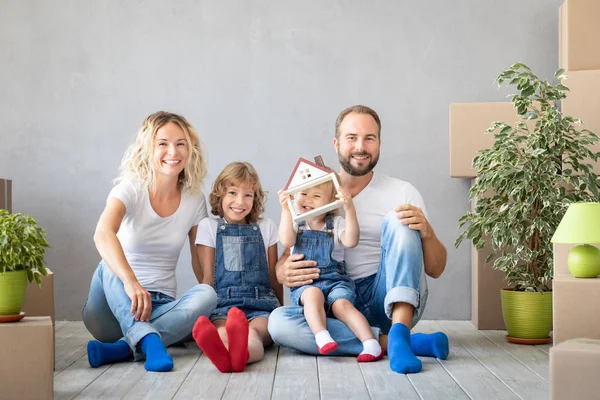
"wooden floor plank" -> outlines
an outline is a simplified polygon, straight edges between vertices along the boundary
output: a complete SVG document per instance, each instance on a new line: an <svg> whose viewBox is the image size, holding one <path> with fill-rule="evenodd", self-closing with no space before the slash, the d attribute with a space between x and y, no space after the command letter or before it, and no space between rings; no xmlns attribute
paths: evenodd
<svg viewBox="0 0 600 400"><path fill-rule="evenodd" d="M459 337L458 343L463 346L466 350L521 398L529 400L540 399L547 399L549 396L549 383L540 377L504 351L499 352L497 346L482 334L468 322L460 321L439 321L440 325L449 333L455 337Z"/></svg>
<svg viewBox="0 0 600 400"><path fill-rule="evenodd" d="M386 357L380 361L368 363L358 363L362 373L365 384L369 394L372 399L388 399L392 400L403 399L421 399L411 383L407 375L397 373L391 370L389 364L389 359Z"/></svg>
<svg viewBox="0 0 600 400"><path fill-rule="evenodd" d="M315 356L299 353L301 352L281 347L279 351L272 397L274 399L297 400L311 400L319 397L319 385L317 369L317 361Z"/></svg>
<svg viewBox="0 0 600 400"><path fill-rule="evenodd" d="M549 354L550 349L552 348L552 344L551 343L549 344L539 345L533 346L537 349L545 353L545 354Z"/></svg>
<svg viewBox="0 0 600 400"><path fill-rule="evenodd" d="M231 375L230 373L220 373L205 355L201 355L183 382L181 386L174 396L174 400L185 400L189 399L202 400L208 400L221 399Z"/></svg>
<svg viewBox="0 0 600 400"><path fill-rule="evenodd" d="M55 343L55 370L54 374L56 375L74 363L87 353L87 342L93 338L86 329L82 322L68 322L57 331Z"/></svg>
<svg viewBox="0 0 600 400"><path fill-rule="evenodd" d="M259 400L271 398L278 356L279 346L271 346L265 350L265 356L263 360L252 364L247 365L243 373L233 373L230 378L224 393L222 399L226 400L235 399L255 399Z"/></svg>
<svg viewBox="0 0 600 400"><path fill-rule="evenodd" d="M174 364L174 369L168 373L156 372L146 372L144 375L123 398L124 400L143 399L169 399L173 398L192 369L202 352L195 343L183 346L171 347L167 350L173 358Z"/></svg>
<svg viewBox="0 0 600 400"><path fill-rule="evenodd" d="M513 392L497 377L493 374L467 351L461 344L461 335L443 330L440 324L435 331L443 331L448 334L450 344L448 360L440 360L440 363L444 368L470 398L475 399L518 399L518 396Z"/></svg>
<svg viewBox="0 0 600 400"><path fill-rule="evenodd" d="M111 366L107 365L96 368L91 368L88 361L87 354L85 354L73 364L54 376L54 400L70 400L74 398L89 385L106 371Z"/></svg>
<svg viewBox="0 0 600 400"><path fill-rule="evenodd" d="M55 327L55 332L59 330L62 327L66 325L68 321L55 321L54 325Z"/></svg>
<svg viewBox="0 0 600 400"><path fill-rule="evenodd" d="M371 398L368 391L362 372L355 357L338 357L323 356L317 357L321 399L326 400L349 399L367 399Z"/></svg>
<svg viewBox="0 0 600 400"><path fill-rule="evenodd" d="M510 343L505 339L506 331L481 331L481 333L519 361L534 372L543 379L548 382L550 382L549 373L549 356L545 353L533 347L535 346L514 344Z"/></svg>
<svg viewBox="0 0 600 400"><path fill-rule="evenodd" d="M144 368L144 362L132 362L115 363L74 398L78 400L87 399L120 399L126 395L147 372Z"/></svg>
<svg viewBox="0 0 600 400"><path fill-rule="evenodd" d="M406 375L422 399L468 399L469 397L437 359L433 357L420 357L423 367L421 373ZM422 321L413 328L413 333L431 333L439 331L439 327L434 321Z"/></svg>

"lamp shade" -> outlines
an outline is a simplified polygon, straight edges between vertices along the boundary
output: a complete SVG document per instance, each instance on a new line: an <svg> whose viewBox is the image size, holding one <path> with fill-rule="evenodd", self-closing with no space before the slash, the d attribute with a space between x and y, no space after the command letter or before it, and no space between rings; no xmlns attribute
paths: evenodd
<svg viewBox="0 0 600 400"><path fill-rule="evenodd" d="M596 244L600 243L600 203L593 203L574 203L570 205L562 219L551 240L552 243L567 243L590 244Z"/></svg>

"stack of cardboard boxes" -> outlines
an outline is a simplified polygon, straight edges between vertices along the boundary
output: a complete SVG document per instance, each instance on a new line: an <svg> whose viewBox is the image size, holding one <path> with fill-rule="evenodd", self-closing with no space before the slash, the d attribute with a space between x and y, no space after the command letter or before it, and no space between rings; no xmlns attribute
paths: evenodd
<svg viewBox="0 0 600 400"><path fill-rule="evenodd" d="M54 275L50 270L48 274L43 280L41 288L34 284L29 286L23 311L27 314L20 322L0 323L0 384L1 390L0 399L53 399L54 339ZM0 209L6 209L12 213L12 186L10 180L0 178Z"/></svg>
<svg viewBox="0 0 600 400"><path fill-rule="evenodd" d="M554 346L550 351L551 381L551 393L553 399L590 399L600 397L600 382L597 378L597 372L600 365L600 341L592 339L600 339L600 312L597 307L600 302L600 279L582 279L573 277L567 267L567 257L569 250L576 245L555 245L554 257L553 302ZM600 24L600 0L565 0L559 10L559 67L565 69L569 79L563 82L570 90L562 104L562 114L581 118L584 128L600 135ZM596 163L595 172L599 175L600 169ZM600 151L599 145L593 151Z"/></svg>
<svg viewBox="0 0 600 400"><path fill-rule="evenodd" d="M511 102L498 102L496 103L467 103L450 105L450 177L475 180L476 171L472 166L472 160L479 150L493 146L494 136L483 134L494 121L517 122L519 118ZM491 252L490 244L478 251L472 244L472 259L471 263L472 275L472 323L478 329L484 330L505 329L501 308L500 297L500 290L507 286L502 272L495 270L484 262ZM471 205L472 209L478 199L474 199Z"/></svg>

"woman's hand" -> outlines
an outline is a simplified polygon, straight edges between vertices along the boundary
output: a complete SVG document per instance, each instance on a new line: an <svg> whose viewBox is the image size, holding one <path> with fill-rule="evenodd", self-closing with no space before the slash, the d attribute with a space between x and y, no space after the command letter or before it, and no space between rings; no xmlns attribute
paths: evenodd
<svg viewBox="0 0 600 400"><path fill-rule="evenodd" d="M136 282L124 283L124 288L126 293L131 300L131 308L130 312L136 321L147 322L149 321L152 309L152 305L150 293L141 286L137 280Z"/></svg>

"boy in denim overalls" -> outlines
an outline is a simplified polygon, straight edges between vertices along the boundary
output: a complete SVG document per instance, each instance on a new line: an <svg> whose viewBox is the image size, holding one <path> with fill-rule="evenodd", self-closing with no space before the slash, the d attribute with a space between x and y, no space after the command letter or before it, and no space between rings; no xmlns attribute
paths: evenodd
<svg viewBox="0 0 600 400"><path fill-rule="evenodd" d="M303 254L305 260L315 260L320 271L320 277L311 284L291 288L292 301L297 305L303 305L305 318L315 338L319 353L326 354L334 352L338 346L326 328L326 314L331 313L338 319L346 324L363 343L363 350L357 358L359 362L377 361L383 357L383 351L374 336L366 319L353 305L356 297L356 289L354 283L347 274L343 257L344 247L356 247L359 239L359 227L352 199L344 189L340 187L340 195L336 195L332 182L327 182L298 193L295 197L296 205L303 214L336 200L343 205L347 217L336 216L332 213L322 214L301 222L297 226L293 222L291 212L287 205L289 195L283 191L279 192L282 211L279 232L281 242L284 247L292 247L292 254Z"/></svg>

